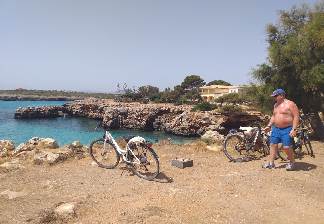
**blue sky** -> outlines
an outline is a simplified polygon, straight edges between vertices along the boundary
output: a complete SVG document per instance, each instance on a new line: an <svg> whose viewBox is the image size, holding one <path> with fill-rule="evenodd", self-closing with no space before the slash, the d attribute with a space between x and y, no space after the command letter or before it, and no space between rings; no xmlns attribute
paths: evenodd
<svg viewBox="0 0 324 224"><path fill-rule="evenodd" d="M162 89L180 84L187 75L199 75L207 82L217 79L221 79L234 84L249 83L251 69L266 61L267 54L266 33L266 24L277 22L279 9L290 9L293 5L305 3L312 4L318 1L306 0L229 0L225 1L211 0L86 0L0 0L0 89L13 89L18 88L72 90L110 92L116 91L116 85L126 83L130 88L149 84Z"/></svg>

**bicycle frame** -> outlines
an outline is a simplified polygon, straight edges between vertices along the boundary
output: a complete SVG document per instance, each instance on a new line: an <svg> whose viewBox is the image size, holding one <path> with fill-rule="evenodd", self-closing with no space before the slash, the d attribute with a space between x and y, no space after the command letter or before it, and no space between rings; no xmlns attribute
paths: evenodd
<svg viewBox="0 0 324 224"><path fill-rule="evenodd" d="M123 160L128 163L139 164L141 164L141 162L136 156L130 148L128 143L127 142L126 149L122 149L115 140L109 131L106 130L105 133L104 140L104 149L105 147L107 142L109 142L114 146L117 151L119 155L121 155ZM130 161L127 159L127 155L129 151L131 154L135 159L135 161ZM138 137L142 140L144 138ZM132 140L131 138L130 142Z"/></svg>
<svg viewBox="0 0 324 224"><path fill-rule="evenodd" d="M304 143L306 138L308 138L308 134L304 132L307 132L307 130L303 128L302 129L298 131L296 135L297 139L296 141L293 137L293 145L294 143L293 148L294 150L300 147L302 147L303 143Z"/></svg>
<svg viewBox="0 0 324 224"><path fill-rule="evenodd" d="M245 130L239 130L243 135L244 142L246 146L246 149L249 150L254 150L254 146L256 145L256 142L260 136L261 137L263 138L264 134L261 129L262 128L257 127L256 133L254 134L253 141L252 140L251 142L252 138L250 138L246 135Z"/></svg>

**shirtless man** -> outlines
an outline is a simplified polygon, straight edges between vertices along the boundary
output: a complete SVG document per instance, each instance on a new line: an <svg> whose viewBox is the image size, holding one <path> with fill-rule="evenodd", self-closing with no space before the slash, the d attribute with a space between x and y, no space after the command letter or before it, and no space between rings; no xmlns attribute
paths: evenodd
<svg viewBox="0 0 324 224"><path fill-rule="evenodd" d="M269 159L268 163L264 164L263 168L269 168L267 169L275 168L274 160L277 154L278 148L278 144L281 143L283 147L283 149L287 154L289 162L286 167L286 170L294 170L294 156L292 148L293 139L296 135L296 129L299 123L299 111L295 103L285 98L285 91L282 89L276 89L272 94L276 102L274 106L273 113L269 123L265 129L266 133L271 130L270 145L270 152Z"/></svg>

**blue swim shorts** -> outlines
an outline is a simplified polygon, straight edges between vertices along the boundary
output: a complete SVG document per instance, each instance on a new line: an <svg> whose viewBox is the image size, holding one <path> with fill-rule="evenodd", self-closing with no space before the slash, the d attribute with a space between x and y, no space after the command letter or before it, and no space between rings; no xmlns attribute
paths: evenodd
<svg viewBox="0 0 324 224"><path fill-rule="evenodd" d="M275 144L282 143L283 146L286 147L292 146L293 142L293 140L289 134L292 129L292 126L290 126L283 128L279 128L273 125L271 131L270 144Z"/></svg>

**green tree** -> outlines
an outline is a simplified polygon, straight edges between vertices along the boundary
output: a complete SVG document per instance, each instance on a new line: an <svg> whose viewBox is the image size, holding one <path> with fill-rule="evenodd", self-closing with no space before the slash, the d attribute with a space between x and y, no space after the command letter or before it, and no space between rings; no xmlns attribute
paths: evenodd
<svg viewBox="0 0 324 224"><path fill-rule="evenodd" d="M201 102L202 100L201 95L200 97L199 87L203 86L205 85L205 81L199 76L195 75L188 75L181 84L180 86L182 89L182 90L181 94L185 94L180 97L181 98L183 102L181 103L192 103Z"/></svg>
<svg viewBox="0 0 324 224"><path fill-rule="evenodd" d="M220 85L231 86L231 84L223 80L214 80L212 81L208 83L207 82L207 86L214 85Z"/></svg>
<svg viewBox="0 0 324 224"><path fill-rule="evenodd" d="M230 94L226 94L215 99L215 103L216 102L221 104L221 107L224 102L234 105L244 102L243 101L243 100L240 94L236 93L228 93Z"/></svg>
<svg viewBox="0 0 324 224"><path fill-rule="evenodd" d="M142 86L138 88L138 91L137 89L139 95L143 98L147 98L151 100L157 97L158 97L159 93L159 89L160 88L149 85L144 85L146 86Z"/></svg>
<svg viewBox="0 0 324 224"><path fill-rule="evenodd" d="M324 16L324 2L322 1L313 7L305 5L298 7L294 7L288 11L280 11L279 23L275 25L271 24L267 26L268 58L268 63L260 65L253 72L253 77L263 84L268 86L263 89L268 94L273 90L280 87L286 90L288 97L294 101L304 112L315 114L311 123L317 137L324 139L324 127L318 114L319 111L324 111Z"/></svg>
<svg viewBox="0 0 324 224"><path fill-rule="evenodd" d="M184 81L181 83L181 87L185 90L189 90L196 89L200 87L205 85L205 83L203 79L199 76L195 75L190 75L186 77L185 77Z"/></svg>

